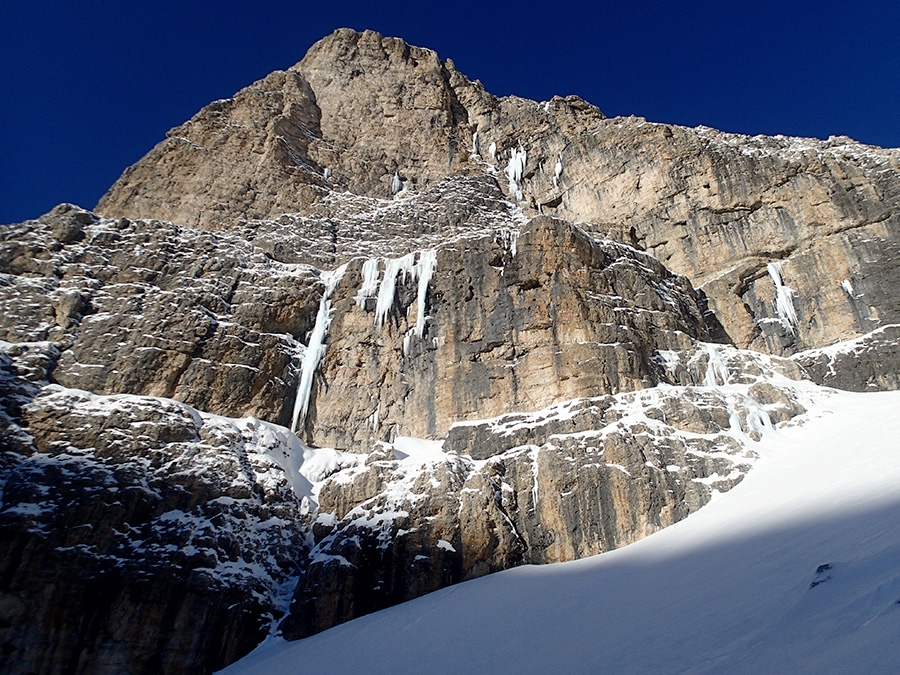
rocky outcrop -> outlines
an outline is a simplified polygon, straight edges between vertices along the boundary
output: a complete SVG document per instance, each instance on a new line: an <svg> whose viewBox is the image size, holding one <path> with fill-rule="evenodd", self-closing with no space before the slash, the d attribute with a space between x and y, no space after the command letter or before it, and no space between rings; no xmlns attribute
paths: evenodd
<svg viewBox="0 0 900 675"><path fill-rule="evenodd" d="M704 338L709 334L702 312L686 279L672 275L652 258L613 242L598 242L567 222L544 217L532 220L514 240L490 234L437 248L432 276L424 293L414 274L408 276L388 260L369 260L378 264L380 291L362 299L362 260L351 263L333 295L328 345L307 423L308 438L313 444L350 448L357 442L400 435L428 438L443 438L452 423L496 415L511 410L534 410L565 399L648 387L660 380L652 357L657 349L688 349L692 338ZM379 320L378 306L393 274L398 282L382 326Z"/></svg>
<svg viewBox="0 0 900 675"><path fill-rule="evenodd" d="M242 656L267 634L272 618L284 615L283 593L289 593L306 544L301 503L294 495L272 439L280 432L258 421L237 422L205 415L170 400L122 396L102 397L75 390L30 384L28 354L0 354L0 386L10 432L0 439L2 506L0 510L0 580L0 637L3 673L209 672Z"/></svg>
<svg viewBox="0 0 900 675"><path fill-rule="evenodd" d="M796 355L793 360L802 367L809 378L822 385L857 392L892 390L900 389L900 325L887 325L862 337L825 348L807 351Z"/></svg>
<svg viewBox="0 0 900 675"><path fill-rule="evenodd" d="M2 561L2 640L13 672L52 672L78 662L77 672L184 672L207 671L239 657L276 626L291 639L457 582L524 563L547 563L599 553L629 543L681 519L741 480L756 458L752 438L804 411L784 374L797 375L794 363L761 360L747 353L710 345L687 352L661 352L657 359L670 387L572 400L538 411L452 425L444 442L400 437L356 455L309 448L284 428L256 420L219 418L170 400L126 395L100 396L41 382L38 353L7 345L2 361L5 409L12 426L28 433L9 436L3 451L0 535L7 544Z"/></svg>
<svg viewBox="0 0 900 675"><path fill-rule="evenodd" d="M741 480L756 458L750 438L805 411L790 391L760 384L728 395L713 388L677 387L571 401L529 414L509 414L495 419L454 425L442 445L402 437L376 448L362 465L336 474L324 483L319 494L319 514L313 526L316 543L281 630L288 639L302 637L350 618L395 604L453 583L519 565L558 562L596 554L623 546L684 518L705 504L714 491L726 491Z"/></svg>

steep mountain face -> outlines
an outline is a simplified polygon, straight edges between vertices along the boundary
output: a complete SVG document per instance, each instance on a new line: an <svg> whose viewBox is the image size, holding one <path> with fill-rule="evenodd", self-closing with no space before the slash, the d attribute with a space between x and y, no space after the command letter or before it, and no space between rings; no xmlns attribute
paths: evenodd
<svg viewBox="0 0 900 675"><path fill-rule="evenodd" d="M490 95L432 52L371 32L338 31L315 45L301 62L205 108L124 173L92 212L69 205L0 231L0 533L0 643L8 672L208 672L240 657L273 630L293 639L456 582L524 563L556 562L609 551L678 521L741 480L757 458L753 447L761 432L803 414L807 402L792 382L804 379L861 391L897 387L900 153L849 141L748 137L606 117L576 96L542 103Z"/></svg>
<svg viewBox="0 0 900 675"><path fill-rule="evenodd" d="M214 229L231 228L245 218L275 218L284 213L315 214L334 188L374 197L390 197L392 177L420 191L450 174L508 169L525 150L524 165L516 181L505 175L499 186L530 215L541 213L597 225L599 230L650 252L672 271L685 275L708 296L731 341L738 346L784 355L830 344L897 321L900 310L891 273L900 259L897 237L900 154L835 137L825 142L808 139L745 137L704 128L689 129L631 118L606 119L599 110L574 96L541 104L514 97L495 98L429 51L371 32L341 30L317 44L302 61L287 71L274 73L229 99L209 105L126 172L97 206L102 214L157 218ZM780 284L792 291L796 310L791 314L775 313L773 299ZM781 266L777 283L767 270L772 263Z"/></svg>

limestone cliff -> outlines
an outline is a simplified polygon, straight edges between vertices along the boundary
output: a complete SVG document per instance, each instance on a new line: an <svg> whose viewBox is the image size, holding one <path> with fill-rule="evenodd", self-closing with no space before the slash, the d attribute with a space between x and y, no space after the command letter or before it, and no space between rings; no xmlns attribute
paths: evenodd
<svg viewBox="0 0 900 675"><path fill-rule="evenodd" d="M215 229L234 229L247 219L276 218L286 212L327 218L334 189L372 197L390 197L394 175L405 190L420 193L451 174L502 176L498 185L530 215L543 213L582 223L646 250L704 292L734 345L785 355L857 336L898 320L900 312L891 271L898 262L900 152L865 146L846 138L814 139L751 137L647 122L639 118L606 119L597 108L573 96L540 103L514 97L495 98L430 51L370 32L340 30L316 44L302 61L204 109L127 171L96 206L99 213L161 219ZM793 314L777 311L779 287L792 298ZM767 271L771 263L780 267L778 283Z"/></svg>

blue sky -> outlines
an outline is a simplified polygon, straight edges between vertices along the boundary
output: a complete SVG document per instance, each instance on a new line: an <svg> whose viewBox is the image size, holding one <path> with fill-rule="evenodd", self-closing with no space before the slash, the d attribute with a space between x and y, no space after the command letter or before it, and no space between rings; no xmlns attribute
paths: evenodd
<svg viewBox="0 0 900 675"><path fill-rule="evenodd" d="M371 28L435 50L496 95L514 93L537 100L576 92L609 115L639 115L652 120L695 126L701 124L735 132L818 136L845 134L866 143L900 147L900 4L896 0L849 3L800 1L640 2L453 2L267 1L248 2L169 0L118 2L43 0L6 0L0 35L0 223L38 216L64 200L91 208L126 166L136 161L172 128L214 99L226 97L269 72L298 62L311 44L338 27Z"/></svg>

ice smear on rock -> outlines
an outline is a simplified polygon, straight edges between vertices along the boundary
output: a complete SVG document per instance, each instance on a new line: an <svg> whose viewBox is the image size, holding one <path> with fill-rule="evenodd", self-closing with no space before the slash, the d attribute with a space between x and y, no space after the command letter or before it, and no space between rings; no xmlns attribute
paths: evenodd
<svg viewBox="0 0 900 675"><path fill-rule="evenodd" d="M509 188L510 196L514 197L516 201L520 201L524 198L521 188L521 184L527 160L527 153L520 144L517 149L510 149L510 158L507 166L505 172L509 181Z"/></svg>
<svg viewBox="0 0 900 675"><path fill-rule="evenodd" d="M710 387L714 387L720 384L724 385L728 383L729 377L728 369L723 360L716 346L712 344L706 344L705 349L707 357L707 363L706 372L704 380L704 386Z"/></svg>

